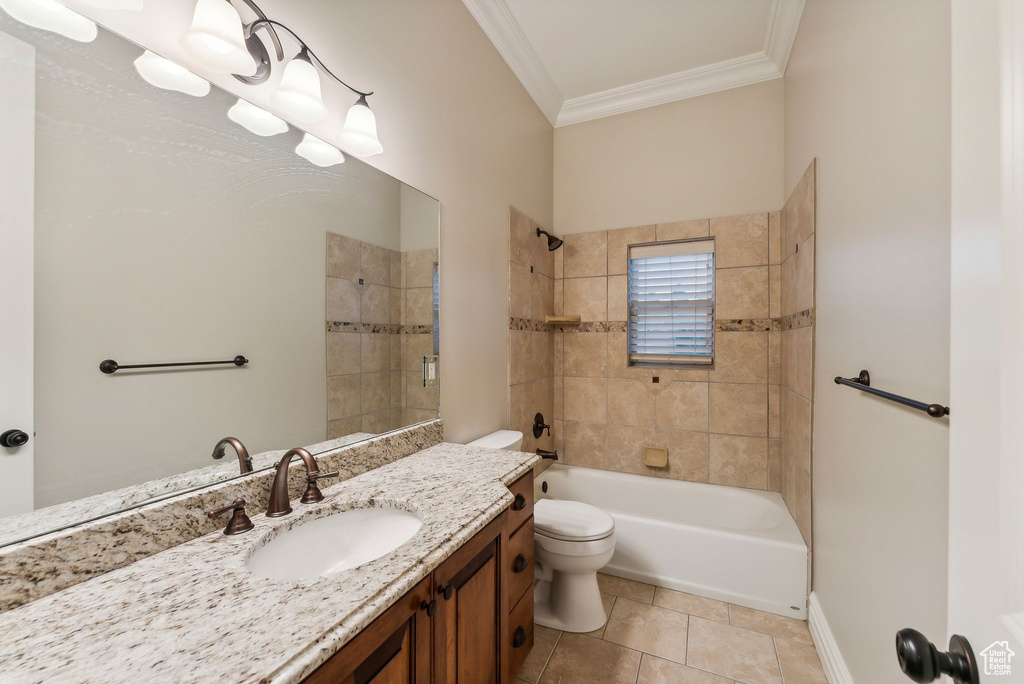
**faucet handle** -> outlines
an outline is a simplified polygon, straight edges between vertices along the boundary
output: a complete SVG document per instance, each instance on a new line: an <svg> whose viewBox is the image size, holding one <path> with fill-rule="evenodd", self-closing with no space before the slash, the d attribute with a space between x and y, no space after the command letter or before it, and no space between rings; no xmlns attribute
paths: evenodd
<svg viewBox="0 0 1024 684"><path fill-rule="evenodd" d="M300 503L313 503L323 500L323 495L316 483L321 479L337 477L341 474L339 471L324 473L311 473L307 474L307 487L304 493L300 499Z"/></svg>
<svg viewBox="0 0 1024 684"><path fill-rule="evenodd" d="M223 533L227 535L232 535L239 534L252 529L254 525L245 512L246 501L241 498L237 498L229 505L207 512L207 517L212 520L220 516L229 511L232 511L232 515L225 528Z"/></svg>

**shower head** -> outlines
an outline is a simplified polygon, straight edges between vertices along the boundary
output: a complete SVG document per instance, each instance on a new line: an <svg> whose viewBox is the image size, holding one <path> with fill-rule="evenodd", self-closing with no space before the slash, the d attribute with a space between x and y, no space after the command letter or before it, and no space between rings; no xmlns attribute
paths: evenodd
<svg viewBox="0 0 1024 684"><path fill-rule="evenodd" d="M552 235L543 230L538 227L537 230L537 236L543 235L547 237L549 251L554 251L563 245L563 240Z"/></svg>

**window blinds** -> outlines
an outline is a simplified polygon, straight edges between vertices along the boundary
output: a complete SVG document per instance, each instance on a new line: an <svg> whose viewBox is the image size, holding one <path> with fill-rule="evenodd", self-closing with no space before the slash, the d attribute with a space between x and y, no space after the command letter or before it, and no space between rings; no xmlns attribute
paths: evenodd
<svg viewBox="0 0 1024 684"><path fill-rule="evenodd" d="M629 327L628 332L630 361L634 363L666 363L711 364L714 356L714 241L700 240L630 246L628 266Z"/></svg>

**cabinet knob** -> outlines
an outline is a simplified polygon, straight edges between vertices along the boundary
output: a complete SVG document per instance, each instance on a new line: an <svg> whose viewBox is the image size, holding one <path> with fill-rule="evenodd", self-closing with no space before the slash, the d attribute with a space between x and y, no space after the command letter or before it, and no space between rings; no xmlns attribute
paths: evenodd
<svg viewBox="0 0 1024 684"><path fill-rule="evenodd" d="M513 648L519 648L525 643L526 639L526 632L523 626L519 626L516 630L513 637L512 644Z"/></svg>
<svg viewBox="0 0 1024 684"><path fill-rule="evenodd" d="M513 572L518 574L523 572L526 568L527 564L527 560L524 554L520 553L515 559L513 565Z"/></svg>
<svg viewBox="0 0 1024 684"><path fill-rule="evenodd" d="M923 684L939 679L944 675L948 675L958 684L979 684L979 674L975 655L970 645L965 638L959 635L953 635L950 640L948 653L940 651L920 632L907 628L899 631L896 636L896 650L901 669L913 681Z"/></svg>
<svg viewBox="0 0 1024 684"><path fill-rule="evenodd" d="M428 603L427 601L423 601L420 606L426 613L428 617L432 617L435 615L437 608L437 604L436 600L432 600Z"/></svg>
<svg viewBox="0 0 1024 684"><path fill-rule="evenodd" d="M525 497L521 494L517 494L512 505L512 510L517 511L524 509L527 505L527 501Z"/></svg>
<svg viewBox="0 0 1024 684"><path fill-rule="evenodd" d="M8 430L0 434L0 446L8 448L16 448L25 445L29 440L29 435L22 430L12 429L13 430Z"/></svg>
<svg viewBox="0 0 1024 684"><path fill-rule="evenodd" d="M438 587L437 593L443 597L446 601L451 599L454 594L454 588L452 584L447 585L442 587Z"/></svg>

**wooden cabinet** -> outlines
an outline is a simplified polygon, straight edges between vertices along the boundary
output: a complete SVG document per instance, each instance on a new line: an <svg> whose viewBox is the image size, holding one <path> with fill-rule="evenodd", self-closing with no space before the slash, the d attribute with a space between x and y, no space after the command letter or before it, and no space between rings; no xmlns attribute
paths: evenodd
<svg viewBox="0 0 1024 684"><path fill-rule="evenodd" d="M516 497L514 504L449 557L439 567L305 680L309 684L511 684L533 646L533 476L529 472L509 488Z"/></svg>

